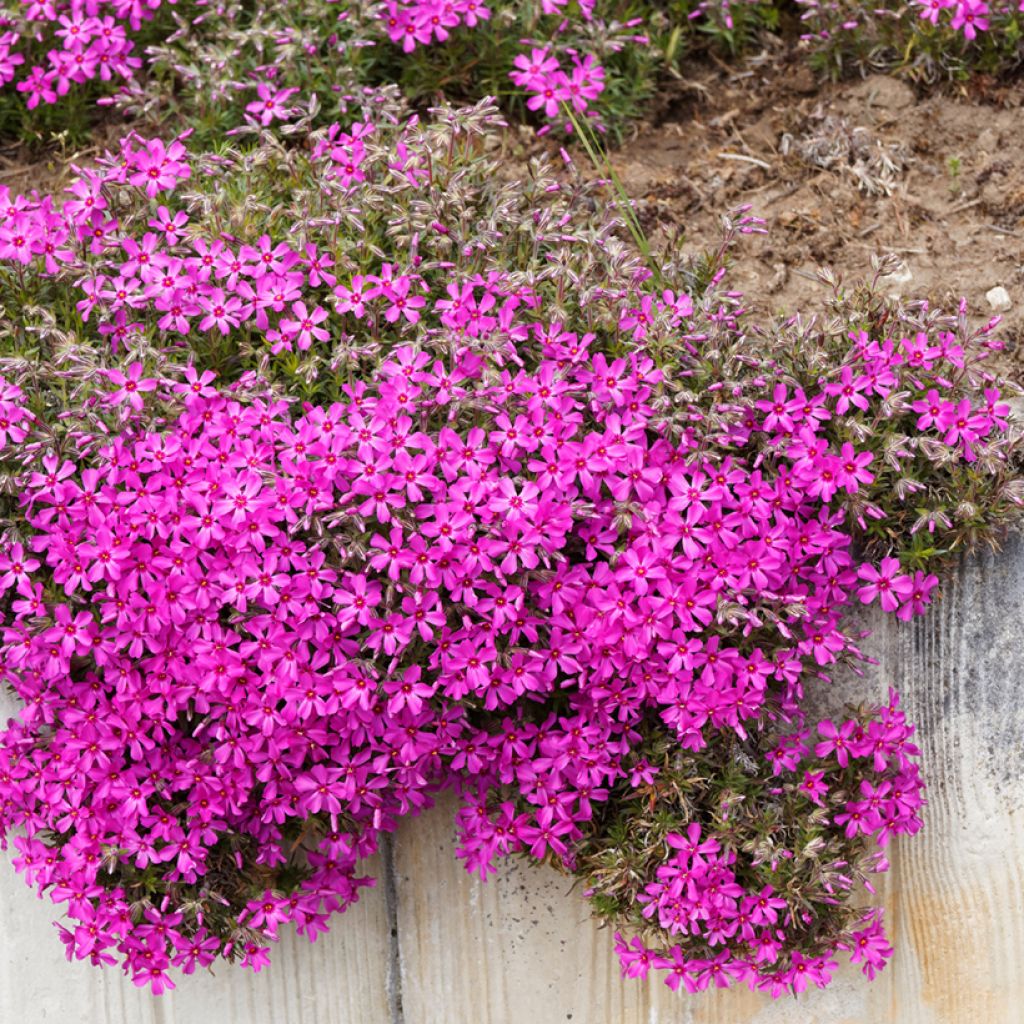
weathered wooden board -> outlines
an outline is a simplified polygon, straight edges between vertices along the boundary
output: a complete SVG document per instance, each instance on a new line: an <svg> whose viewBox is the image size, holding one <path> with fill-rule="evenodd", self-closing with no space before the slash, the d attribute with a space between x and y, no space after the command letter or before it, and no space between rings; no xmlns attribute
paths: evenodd
<svg viewBox="0 0 1024 1024"><path fill-rule="evenodd" d="M1024 778L1024 544L1015 540L1002 554L968 560L929 616L910 625L872 617L875 634L866 646L880 662L866 680L836 684L836 694L883 697L890 682L898 688L918 729L929 786L925 832L899 846L883 891L897 954L886 974L870 985L853 969L844 969L829 990L775 1003L743 991L677 997L659 983L620 981L609 932L597 928L564 878L524 864L509 864L487 884L466 875L454 859L451 801L401 829L391 849L369 869L387 877L314 946L290 935L275 949L271 969L257 976L233 968L180 980L177 992L155 1000L115 973L67 963L51 924L54 907L38 900L5 865L0 878L0 1024L187 1024L207 1018L226 1024L641 1024L1024 1024ZM10 714L14 704L4 697L0 717Z"/></svg>
<svg viewBox="0 0 1024 1024"><path fill-rule="evenodd" d="M609 935L587 920L582 902L562 878L522 865L510 865L485 885L469 877L454 864L450 805L398 834L396 857L403 1004L408 1024L563 1024L670 1024L1017 1024L1024 1021L1024 746L1024 544L1015 540L1000 554L968 559L929 615L908 625L878 614L865 623L876 632L864 646L879 662L864 679L837 684L834 698L884 698L890 684L897 686L912 720L916 721L929 788L925 831L898 846L882 890L897 955L885 973L871 985L854 969L844 968L830 989L775 1003L744 991L677 997L659 983L620 982Z"/></svg>
<svg viewBox="0 0 1024 1024"><path fill-rule="evenodd" d="M271 967L257 975L224 965L213 975L199 973L189 977L175 976L177 990L155 998L112 969L98 970L84 964L65 962L63 947L51 923L56 907L37 899L5 862L0 890L0 1023L5 1024L198 1024L363 1024L390 1022L388 997L390 936L382 892L369 892L347 913L345 923L313 944L290 934L274 948Z"/></svg>
<svg viewBox="0 0 1024 1024"><path fill-rule="evenodd" d="M313 943L289 933L272 949L271 966L257 975L225 964L216 969L216 974L174 975L177 989L158 998L135 986L116 969L99 970L80 962L68 963L53 922L60 909L28 888L7 862L9 855L0 858L0 1024L253 1024L385 1024L390 1021L389 994L397 970L390 957L391 939L385 888L381 883L367 891L330 933ZM0 698L0 722L16 713L16 703L4 694ZM367 863L367 873L381 876L379 857Z"/></svg>
<svg viewBox="0 0 1024 1024"><path fill-rule="evenodd" d="M969 560L944 588L943 600L929 615L907 626L888 619L870 646L880 661L874 678L898 688L917 729L929 789L925 831L899 847L889 894L891 928L900 953L885 981L891 995L892 1015L882 1020L974 1024L1024 1021L1024 769L1024 544L1017 538L1000 553Z"/></svg>
<svg viewBox="0 0 1024 1024"><path fill-rule="evenodd" d="M52 923L55 907L37 899L5 863L0 893L0 1023L7 1024L202 1024L379 1024L391 1021L388 998L390 937L382 892L369 892L347 913L345 923L313 944L290 934L274 948L271 967L258 974L223 965L214 976L199 973L189 977L175 976L177 990L155 998L112 969L98 970L81 963L68 964Z"/></svg>

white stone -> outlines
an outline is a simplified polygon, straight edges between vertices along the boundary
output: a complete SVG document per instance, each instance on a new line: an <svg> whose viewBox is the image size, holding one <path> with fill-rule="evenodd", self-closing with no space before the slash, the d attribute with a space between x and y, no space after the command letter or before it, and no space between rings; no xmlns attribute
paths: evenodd
<svg viewBox="0 0 1024 1024"><path fill-rule="evenodd" d="M1005 312L1011 308L1012 302L1008 292L1003 286L995 286L986 293L986 299L991 308L996 312Z"/></svg>

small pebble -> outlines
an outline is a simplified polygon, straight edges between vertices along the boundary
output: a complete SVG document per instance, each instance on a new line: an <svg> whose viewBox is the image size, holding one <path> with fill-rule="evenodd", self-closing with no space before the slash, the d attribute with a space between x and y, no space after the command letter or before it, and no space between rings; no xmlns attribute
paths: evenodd
<svg viewBox="0 0 1024 1024"><path fill-rule="evenodd" d="M1007 311L1011 308L1012 304L1009 294L1005 288L1001 286L995 286L986 293L986 299L991 308L997 313Z"/></svg>

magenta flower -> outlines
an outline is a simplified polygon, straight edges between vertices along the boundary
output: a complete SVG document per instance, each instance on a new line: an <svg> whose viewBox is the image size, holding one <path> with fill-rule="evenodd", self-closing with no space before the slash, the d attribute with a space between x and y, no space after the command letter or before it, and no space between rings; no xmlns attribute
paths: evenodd
<svg viewBox="0 0 1024 1024"><path fill-rule="evenodd" d="M897 611L897 617L905 621L924 612L931 601L931 594L938 585L938 578L932 574L927 575L921 571L916 571L912 579L911 585L901 597L903 602Z"/></svg>
<svg viewBox="0 0 1024 1024"><path fill-rule="evenodd" d="M936 389L929 389L925 397L912 403L911 408L920 414L916 424L918 430L925 430L933 426L937 426L941 419L945 418L947 408L949 404L942 399Z"/></svg>
<svg viewBox="0 0 1024 1024"><path fill-rule="evenodd" d="M229 334L232 328L237 327L243 314L243 305L240 299L233 296L228 298L220 288L215 288L206 296L200 299L200 305L206 314L200 322L200 329L209 330L215 327L224 335Z"/></svg>
<svg viewBox="0 0 1024 1024"><path fill-rule="evenodd" d="M852 444L846 442L842 447L836 467L836 482L838 486L843 488L849 493L855 493L861 485L867 485L874 481L875 477L866 467L873 461L874 456L869 452L856 452Z"/></svg>
<svg viewBox="0 0 1024 1024"><path fill-rule="evenodd" d="M293 88L276 89L269 82L260 82L257 86L257 99L246 106L246 112L252 114L264 126L269 125L274 119L286 119L291 116L292 110L286 105L288 100L300 90Z"/></svg>
<svg viewBox="0 0 1024 1024"><path fill-rule="evenodd" d="M895 611L901 602L911 595L915 586L911 578L901 574L899 562L896 558L884 558L877 569L870 565L862 565L858 570L858 575L866 584L858 589L857 594L862 603L868 604L879 598L882 609L886 611Z"/></svg>
<svg viewBox="0 0 1024 1024"><path fill-rule="evenodd" d="M329 332L325 329L317 326L327 318L328 314L326 310L318 306L312 312L308 311L305 302L299 301L292 304L292 314L294 319L282 319L280 323L281 330L290 340L294 340L300 350L309 349L314 340L325 341L329 338Z"/></svg>
<svg viewBox="0 0 1024 1024"><path fill-rule="evenodd" d="M988 15L990 7L982 0L957 0L956 7L950 24L950 28L962 30L966 40L975 40L978 31L986 31L989 27Z"/></svg>
<svg viewBox="0 0 1024 1024"><path fill-rule="evenodd" d="M863 375L854 376L854 370L848 365L842 367L839 381L826 384L824 388L825 394L837 397L835 411L841 415L845 414L852 405L861 410L866 410L869 405L868 400L863 392L869 383L869 378Z"/></svg>
<svg viewBox="0 0 1024 1024"><path fill-rule="evenodd" d="M866 928L853 932L850 955L851 963L861 963L863 972L871 981L885 965L894 952L888 942L880 920L874 919Z"/></svg>
<svg viewBox="0 0 1024 1024"><path fill-rule="evenodd" d="M384 316L389 323L393 323L401 317L410 323L416 324L420 318L419 310L426 305L426 299L422 296L409 294L413 281L404 275L381 284L381 293L390 305L385 311Z"/></svg>
<svg viewBox="0 0 1024 1024"><path fill-rule="evenodd" d="M807 771L798 787L799 791L817 805L823 806L822 798L828 791L828 784L823 781L825 771L813 772Z"/></svg>
<svg viewBox="0 0 1024 1024"><path fill-rule="evenodd" d="M186 152L181 142L176 140L167 148L160 139L153 139L148 141L143 149L131 157L133 170L128 179L132 185L143 187L149 197L153 197L161 191L175 186L179 180L187 179L190 175L190 168L184 159Z"/></svg>
<svg viewBox="0 0 1024 1024"><path fill-rule="evenodd" d="M155 390L159 383L154 379L142 377L143 366L142 362L133 362L128 368L127 375L115 370L107 371L107 377L113 384L117 386L117 390L111 393L108 400L115 405L126 403L133 409L137 411L143 408L143 393Z"/></svg>
<svg viewBox="0 0 1024 1024"><path fill-rule="evenodd" d="M39 568L40 562L25 553L23 546L19 543L15 543L7 549L0 552L0 593L16 586L20 594L23 587L30 585L32 573Z"/></svg>

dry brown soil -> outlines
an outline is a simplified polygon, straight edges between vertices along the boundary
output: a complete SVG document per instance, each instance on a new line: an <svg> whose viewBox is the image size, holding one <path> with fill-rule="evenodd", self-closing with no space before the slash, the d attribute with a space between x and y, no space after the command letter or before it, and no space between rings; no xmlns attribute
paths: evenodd
<svg viewBox="0 0 1024 1024"><path fill-rule="evenodd" d="M1000 332L1007 345L1007 364L1024 362L1024 83L979 94L977 88L918 96L906 82L882 76L835 84L816 83L806 69L768 61L741 70L705 67L692 81L675 83L658 120L642 127L613 158L613 165L640 206L640 217L647 232L666 234L681 224L686 232L684 247L695 251L715 242L722 214L744 202L768 222L768 235L748 238L739 253L730 278L757 311L791 313L812 307L824 291L813 272L828 264L846 281L872 276L871 256L894 253L904 262L900 271L882 281L885 291L909 298L926 298L950 310L964 296L974 317L982 321L995 313L986 296L994 287L1004 287L1013 305L1004 313Z"/></svg>

